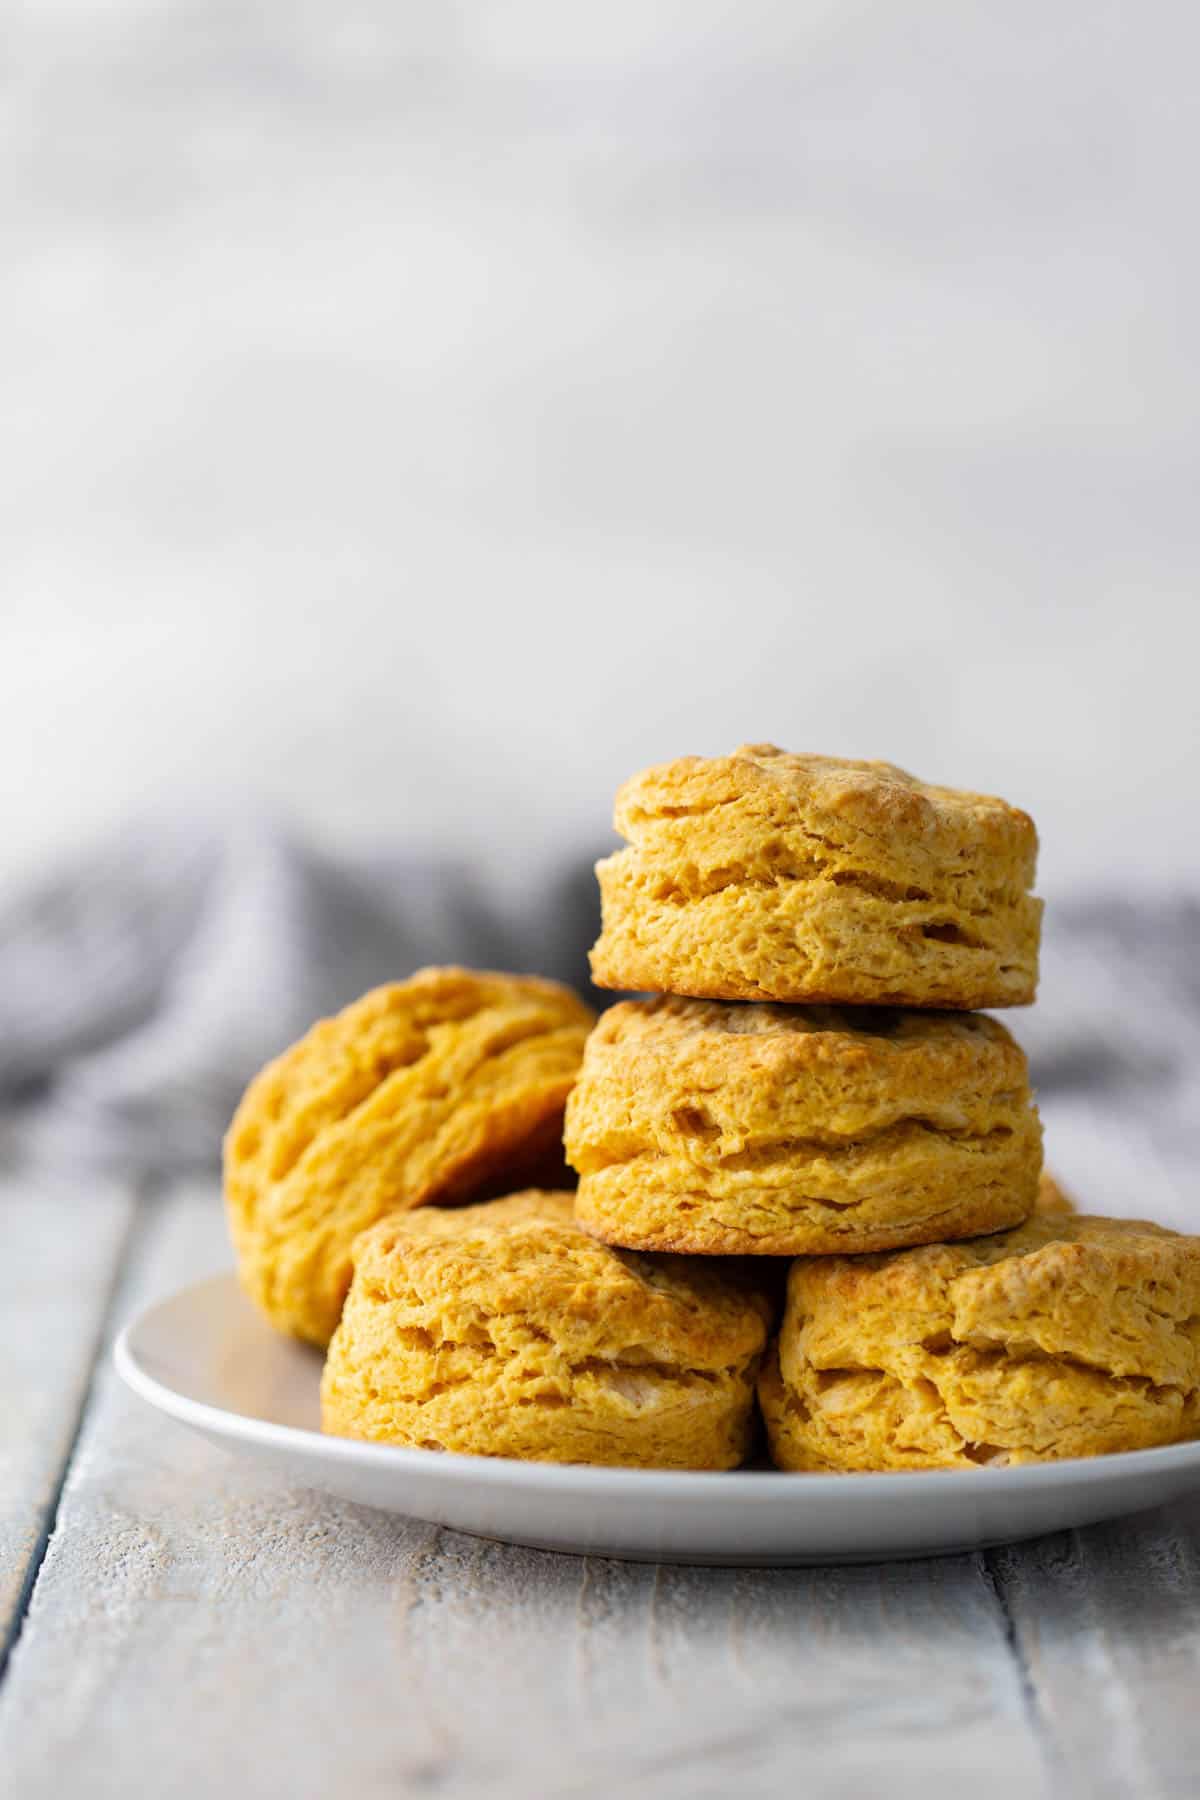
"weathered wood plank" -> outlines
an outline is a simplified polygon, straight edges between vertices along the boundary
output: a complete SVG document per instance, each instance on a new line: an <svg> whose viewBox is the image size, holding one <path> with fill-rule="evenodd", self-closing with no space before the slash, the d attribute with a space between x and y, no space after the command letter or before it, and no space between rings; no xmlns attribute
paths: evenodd
<svg viewBox="0 0 1200 1800"><path fill-rule="evenodd" d="M135 1205L129 1193L111 1189L81 1193L8 1175L0 1181L0 1619L0 1666L13 1636L75 1434Z"/></svg>
<svg viewBox="0 0 1200 1800"><path fill-rule="evenodd" d="M1131 1793L1157 1800L1193 1800L1200 1774L1200 1495L1170 1507L990 1554L997 1583L1014 1620L1016 1644L1027 1665L1047 1738L1053 1747L1058 1793L1084 1800L1125 1800Z"/></svg>
<svg viewBox="0 0 1200 1800"><path fill-rule="evenodd" d="M577 1560L477 1541L284 1488L276 1478L171 1426L131 1398L107 1370L99 1378L33 1602L0 1704L0 1764L24 1800L60 1795L83 1783L94 1800L145 1792L187 1800L225 1790L246 1798L354 1792L361 1800L427 1790L460 1796L650 1794L665 1800L776 1794L784 1784L812 1794L861 1795L886 1771L891 1793L926 1792L932 1779L969 1781L974 1800L1018 1790L1030 1800L1050 1791L1001 1606L979 1558L831 1571L692 1570ZM164 1205L148 1229L141 1266L125 1297L131 1309L228 1259L215 1198L191 1194Z"/></svg>

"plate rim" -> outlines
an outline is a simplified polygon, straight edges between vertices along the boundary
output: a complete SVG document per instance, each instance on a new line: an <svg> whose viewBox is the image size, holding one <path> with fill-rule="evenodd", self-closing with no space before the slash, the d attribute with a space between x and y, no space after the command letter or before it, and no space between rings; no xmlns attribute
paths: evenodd
<svg viewBox="0 0 1200 1800"><path fill-rule="evenodd" d="M194 1399L152 1375L139 1359L134 1341L153 1318L216 1287L246 1299L235 1272L228 1270L183 1286L140 1309L119 1330L111 1352L116 1371L127 1387L162 1414L214 1437L284 1452L459 1482L479 1482L512 1490L556 1488L564 1497L644 1497L652 1485L659 1499L730 1501L732 1488L746 1502L805 1492L820 1497L856 1495L864 1504L903 1494L910 1502L918 1492L986 1492L993 1497L1096 1474L1112 1480L1200 1467L1200 1438L1138 1450L994 1468L837 1472L762 1470L658 1470L587 1464L562 1464L384 1444L340 1437L243 1413L213 1402Z"/></svg>

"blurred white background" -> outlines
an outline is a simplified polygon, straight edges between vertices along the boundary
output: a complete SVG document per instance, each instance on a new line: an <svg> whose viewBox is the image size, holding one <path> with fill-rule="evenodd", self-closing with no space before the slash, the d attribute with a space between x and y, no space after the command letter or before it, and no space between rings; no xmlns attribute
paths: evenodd
<svg viewBox="0 0 1200 1800"><path fill-rule="evenodd" d="M326 0L40 0L4 23L0 736L4 874L27 870L137 814L268 810L330 844L443 843L507 870L605 843L612 788L644 762L768 737L792 747L888 756L933 779L996 790L1034 810L1043 834L1043 891L1090 885L1168 891L1199 876L1196 600L1200 259L1195 223L1200 15L1187 6L751 3L557 5Z"/></svg>

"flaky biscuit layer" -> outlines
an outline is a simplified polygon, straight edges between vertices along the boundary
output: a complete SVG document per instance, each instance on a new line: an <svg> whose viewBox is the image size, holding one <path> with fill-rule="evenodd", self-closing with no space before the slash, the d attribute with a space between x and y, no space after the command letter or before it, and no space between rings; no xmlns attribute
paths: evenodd
<svg viewBox="0 0 1200 1800"><path fill-rule="evenodd" d="M787 753L759 744L716 759L687 757L644 771L618 792L614 823L629 845L598 864L604 927L592 954L592 976L600 986L717 998L972 1009L1029 1003L1036 991L1041 902L1032 896L1037 836L1030 817L996 798L924 784L893 765Z"/></svg>
<svg viewBox="0 0 1200 1800"><path fill-rule="evenodd" d="M419 1447L534 1460L671 1468L732 1468L744 1459L752 1436L754 1381L767 1333L771 1304L739 1272L685 1258L655 1259L614 1251L593 1241L573 1223L569 1195L531 1192L477 1206L399 1215L367 1231L355 1244L355 1277L326 1364L322 1388L322 1426L333 1434Z"/></svg>
<svg viewBox="0 0 1200 1800"><path fill-rule="evenodd" d="M324 1345L336 1324L351 1274L350 1247L357 1234L390 1211L473 1196L536 1177L556 1160L564 1106L593 1016L578 997L558 983L527 977L437 967L368 994L333 1018L321 1022L250 1083L225 1142L225 1193L242 1283L272 1322L283 1331Z"/></svg>
<svg viewBox="0 0 1200 1800"><path fill-rule="evenodd" d="M649 1250L713 1254L784 1255L875 1250L1003 1229L1025 1219L1035 1203L1041 1159L1041 1134L1024 1055L1001 1024L983 1016L912 1011L732 1004L669 997L618 1004L605 1012L591 1035L565 1117L568 1159L580 1176L576 1218L606 1242Z"/></svg>
<svg viewBox="0 0 1200 1800"><path fill-rule="evenodd" d="M1200 1240L1139 1221L1104 1219L1053 1209L1053 1200L1017 1230L956 1245L940 1245L864 1259L800 1259L792 1267L781 1337L763 1372L759 1391L775 1462L786 1469L885 1470L1023 1463L1149 1447L1200 1434Z"/></svg>

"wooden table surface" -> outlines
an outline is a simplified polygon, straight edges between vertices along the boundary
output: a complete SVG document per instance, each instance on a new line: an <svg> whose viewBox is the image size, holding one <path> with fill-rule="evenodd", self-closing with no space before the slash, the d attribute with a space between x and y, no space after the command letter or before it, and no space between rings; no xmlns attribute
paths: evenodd
<svg viewBox="0 0 1200 1800"><path fill-rule="evenodd" d="M1156 1512L995 1552L892 1565L772 1571L655 1567L513 1549L299 1492L162 1419L121 1388L107 1351L115 1329L143 1305L230 1262L214 1187L80 1190L13 1177L0 1184L4 1422L0 1445L0 1793L39 1797L382 1796L719 1796L967 1793L985 1796L1194 1796L1200 1786L1200 1496Z"/></svg>

